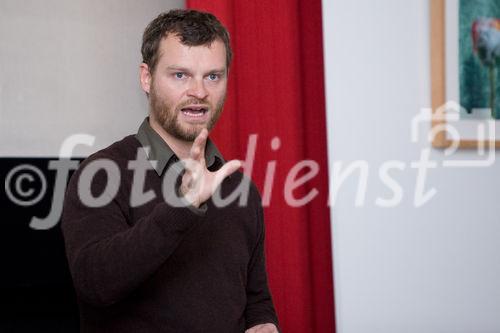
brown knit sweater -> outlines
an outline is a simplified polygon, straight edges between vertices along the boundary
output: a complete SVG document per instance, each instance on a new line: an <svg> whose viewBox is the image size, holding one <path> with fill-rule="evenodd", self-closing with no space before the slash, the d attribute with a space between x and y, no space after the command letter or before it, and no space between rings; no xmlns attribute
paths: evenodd
<svg viewBox="0 0 500 333"><path fill-rule="evenodd" d="M264 224L259 194L252 184L247 206L239 206L238 200L223 208L216 207L209 199L204 213L188 207L173 208L162 199L162 178L152 169L146 172L143 192L153 191L156 198L138 207L130 206L130 195L134 171L128 168L129 161L135 160L141 145L137 139L131 135L86 159L72 177L65 196L62 227L69 264L80 307L81 332L88 332L240 332L259 323L278 323L267 282L264 254ZM119 191L107 205L93 208L83 204L78 192L79 180L85 166L98 159L109 159L115 162L120 172ZM105 189L109 178L102 169L92 179L90 191L97 198ZM243 176L238 171L221 184L222 197L228 195L240 182Z"/></svg>

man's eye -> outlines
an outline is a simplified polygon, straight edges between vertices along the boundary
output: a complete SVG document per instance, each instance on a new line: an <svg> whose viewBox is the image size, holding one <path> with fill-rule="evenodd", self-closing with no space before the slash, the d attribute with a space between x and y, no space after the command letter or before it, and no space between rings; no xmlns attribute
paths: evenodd
<svg viewBox="0 0 500 333"><path fill-rule="evenodd" d="M180 79L184 78L185 74L181 72L177 72L179 73L175 73L175 77L179 79Z"/></svg>
<svg viewBox="0 0 500 333"><path fill-rule="evenodd" d="M209 80L214 81L218 79L219 77L219 75L215 74L211 74L208 76Z"/></svg>

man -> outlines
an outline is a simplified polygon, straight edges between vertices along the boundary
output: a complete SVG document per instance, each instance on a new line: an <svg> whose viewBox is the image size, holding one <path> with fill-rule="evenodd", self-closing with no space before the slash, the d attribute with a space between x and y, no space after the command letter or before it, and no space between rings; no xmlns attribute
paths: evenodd
<svg viewBox="0 0 500 333"><path fill-rule="evenodd" d="M136 135L130 135L86 159L72 177L65 197L62 226L68 260L79 303L82 332L232 332L265 333L278 332L278 323L267 282L264 255L264 226L260 196L253 185L249 187L248 200L243 206L236 201L217 206L214 197L227 198L245 178L237 170L242 164L238 161L225 162L222 156L208 136L220 115L225 98L231 54L228 32L213 15L191 10L174 10L160 15L148 25L144 33L142 48L143 62L140 66L140 82L149 99L150 112Z"/></svg>

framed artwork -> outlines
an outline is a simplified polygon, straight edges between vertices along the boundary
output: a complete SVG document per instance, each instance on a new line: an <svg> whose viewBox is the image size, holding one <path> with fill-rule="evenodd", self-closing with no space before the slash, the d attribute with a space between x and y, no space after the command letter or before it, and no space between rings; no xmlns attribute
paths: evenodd
<svg viewBox="0 0 500 333"><path fill-rule="evenodd" d="M430 28L432 120L433 147L446 148L452 146L475 149L490 147L500 148L500 0L430 0Z"/></svg>

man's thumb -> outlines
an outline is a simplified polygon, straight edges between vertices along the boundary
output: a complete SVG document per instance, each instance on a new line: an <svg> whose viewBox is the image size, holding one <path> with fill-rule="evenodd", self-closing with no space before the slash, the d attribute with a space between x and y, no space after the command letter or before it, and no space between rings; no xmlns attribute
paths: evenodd
<svg viewBox="0 0 500 333"><path fill-rule="evenodd" d="M232 174L236 171L242 166L242 162L238 160L233 160L224 164L217 172L215 178L214 187L214 191L220 184L225 178Z"/></svg>

